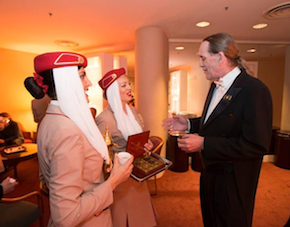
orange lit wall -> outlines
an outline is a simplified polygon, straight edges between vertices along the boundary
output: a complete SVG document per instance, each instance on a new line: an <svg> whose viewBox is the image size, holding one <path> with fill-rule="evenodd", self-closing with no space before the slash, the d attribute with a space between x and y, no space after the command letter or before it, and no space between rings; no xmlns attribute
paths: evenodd
<svg viewBox="0 0 290 227"><path fill-rule="evenodd" d="M0 48L0 62L1 66L0 85L0 112L8 112L11 116L13 120L21 123L26 131L36 131L36 123L34 123L33 117L31 109L31 101L33 98L24 86L24 79L29 76L33 76L33 60L36 55L29 53L16 51L5 49Z"/></svg>

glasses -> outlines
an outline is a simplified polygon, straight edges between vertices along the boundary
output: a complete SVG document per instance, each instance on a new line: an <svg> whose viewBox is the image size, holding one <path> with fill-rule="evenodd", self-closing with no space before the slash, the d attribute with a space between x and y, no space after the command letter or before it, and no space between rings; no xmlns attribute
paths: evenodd
<svg viewBox="0 0 290 227"><path fill-rule="evenodd" d="M4 120L0 120L1 125L2 124L11 122L10 121L9 119L2 119Z"/></svg>

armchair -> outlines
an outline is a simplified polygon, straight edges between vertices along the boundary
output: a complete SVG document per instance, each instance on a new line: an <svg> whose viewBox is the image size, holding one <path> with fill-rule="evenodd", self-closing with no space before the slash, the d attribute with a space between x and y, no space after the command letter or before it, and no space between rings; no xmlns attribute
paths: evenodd
<svg viewBox="0 0 290 227"><path fill-rule="evenodd" d="M33 139L31 135L31 132L27 131L22 131L22 132L24 139L24 143L33 143Z"/></svg>
<svg viewBox="0 0 290 227"><path fill-rule="evenodd" d="M157 136L150 136L149 139L151 140L153 144L153 148L151 152L160 155L164 142L164 141L161 137ZM153 193L150 194L152 195L157 195L157 183L156 174L154 177L155 192Z"/></svg>
<svg viewBox="0 0 290 227"><path fill-rule="evenodd" d="M30 226L37 220L39 220L40 226L42 226L41 215L42 204L39 192L35 191L29 193L19 197L13 198L2 198L1 202L0 203L0 226L19 227L26 227ZM24 200L35 196L37 199L38 204L37 205L31 202L25 201Z"/></svg>

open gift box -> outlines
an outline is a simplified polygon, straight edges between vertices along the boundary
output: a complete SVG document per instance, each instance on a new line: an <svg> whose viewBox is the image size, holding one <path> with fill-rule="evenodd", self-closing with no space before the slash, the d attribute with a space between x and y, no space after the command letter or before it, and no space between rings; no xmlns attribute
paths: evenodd
<svg viewBox="0 0 290 227"><path fill-rule="evenodd" d="M126 151L133 155L134 157L133 166L134 164L133 171L131 177L138 181L142 182L143 181L167 169L172 163L168 160L159 156L158 154L154 154L154 153L149 154L144 151L144 144L148 142L149 136L150 131L146 131L141 133L129 136L128 139Z"/></svg>

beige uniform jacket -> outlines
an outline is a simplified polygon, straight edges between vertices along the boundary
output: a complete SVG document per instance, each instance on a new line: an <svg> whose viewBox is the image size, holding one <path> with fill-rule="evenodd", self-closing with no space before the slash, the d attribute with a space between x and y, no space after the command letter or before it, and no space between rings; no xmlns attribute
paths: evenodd
<svg viewBox="0 0 290 227"><path fill-rule="evenodd" d="M131 178L130 177L127 181L119 185L114 191L114 202L111 207L113 222L113 227L126 227L127 221L129 227L149 227L156 226L156 221L154 208L151 199L149 191L147 186L147 182L140 183ZM110 135L114 141L114 143L117 143L119 147L118 148L114 148L114 152L124 151L128 142L123 138L121 133L117 128L117 124L113 114L112 110L109 105L101 114L96 117L96 122L102 134L104 133L107 125L109 130ZM141 126L141 123L135 108L134 107L130 107L137 121Z"/></svg>
<svg viewBox="0 0 290 227"><path fill-rule="evenodd" d="M49 199L51 215L49 223L49 226L62 226L66 227L81 226L91 226L112 227L111 215L109 207L113 201L113 195L111 186L108 182L104 182L102 172L103 164L103 160L97 151L93 148L77 125L62 113L59 107L51 104L49 104L46 115L43 119L40 125L38 135L38 155L40 167L44 182L47 186L49 190Z"/></svg>

